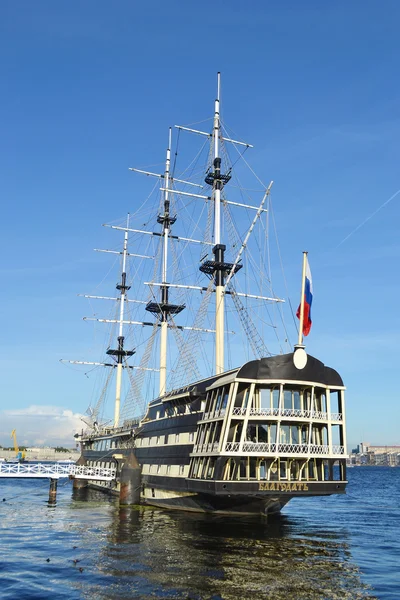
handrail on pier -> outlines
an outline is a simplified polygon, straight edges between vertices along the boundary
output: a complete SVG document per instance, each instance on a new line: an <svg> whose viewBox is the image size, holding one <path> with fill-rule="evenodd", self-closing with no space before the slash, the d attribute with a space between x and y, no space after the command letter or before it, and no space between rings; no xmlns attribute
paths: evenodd
<svg viewBox="0 0 400 600"><path fill-rule="evenodd" d="M58 479L67 477L71 478L101 481L111 481L116 479L116 467L102 468L104 467L91 467L83 465L64 465L56 463L49 464L39 463L34 464L28 463L0 463L0 478L45 478Z"/></svg>

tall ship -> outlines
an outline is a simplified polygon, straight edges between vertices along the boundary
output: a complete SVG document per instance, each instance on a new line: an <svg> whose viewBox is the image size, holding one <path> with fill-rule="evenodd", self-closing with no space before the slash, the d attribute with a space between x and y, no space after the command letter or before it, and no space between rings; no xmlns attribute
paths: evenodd
<svg viewBox="0 0 400 600"><path fill-rule="evenodd" d="M136 204L140 207L123 221L108 226L124 238L120 247L101 251L120 263L116 295L86 294L88 300L101 303L105 312L86 318L109 328L105 356L98 361L67 361L93 366L103 378L97 396L84 417L85 426L76 437L81 447L81 462L90 467L113 467L117 474L112 482L89 481L89 486L120 495L124 471L128 466L136 471L137 502L166 508L240 515L278 513L291 498L346 493L346 469L345 388L339 373L306 353L303 338L310 328L311 280L307 256L304 252L298 331L295 344L291 344L284 316L284 300L275 296L272 275L278 268L271 257L274 225L271 200L272 182L264 184L245 160L251 145L236 139L220 117L220 77L219 73L213 115L201 130L192 124L174 127L176 142L173 150L171 127L162 173L144 168L130 169L151 179L155 187ZM111 401L114 418L106 414Z"/></svg>

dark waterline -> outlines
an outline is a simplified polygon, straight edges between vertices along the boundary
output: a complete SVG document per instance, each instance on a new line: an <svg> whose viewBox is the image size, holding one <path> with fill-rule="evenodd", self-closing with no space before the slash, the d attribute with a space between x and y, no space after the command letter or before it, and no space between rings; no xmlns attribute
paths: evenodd
<svg viewBox="0 0 400 600"><path fill-rule="evenodd" d="M268 522L256 519L239 520L145 508L119 508L118 501L97 492L73 495L70 482L59 486L57 506L47 506L48 483L42 481L0 480L1 535L0 540L0 597L5 599L40 600L47 598L123 599L172 598L199 600L263 598L303 600L378 598L382 600L400 600L400 468L354 468L349 470L349 487L347 497L297 499L289 503L280 517Z"/></svg>

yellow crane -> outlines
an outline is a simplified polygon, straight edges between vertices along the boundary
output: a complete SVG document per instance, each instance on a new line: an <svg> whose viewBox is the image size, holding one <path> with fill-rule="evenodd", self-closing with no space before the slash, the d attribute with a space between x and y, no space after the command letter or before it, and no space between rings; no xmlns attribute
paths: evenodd
<svg viewBox="0 0 400 600"><path fill-rule="evenodd" d="M16 455L17 459L22 460L24 460L25 456L25 452L19 450L19 449L16 436L16 431L14 428L11 433L11 437L13 440L14 444L14 448Z"/></svg>

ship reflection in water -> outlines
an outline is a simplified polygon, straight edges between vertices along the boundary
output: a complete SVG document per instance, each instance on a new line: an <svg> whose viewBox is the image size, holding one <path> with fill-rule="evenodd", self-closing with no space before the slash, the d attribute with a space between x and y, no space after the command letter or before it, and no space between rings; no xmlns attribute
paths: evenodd
<svg viewBox="0 0 400 600"><path fill-rule="evenodd" d="M257 517L240 519L162 510L150 507L120 507L117 499L94 490L73 491L70 482L59 486L56 505L47 506L48 483L31 480L0 481L1 519L0 554L1 600L41 600L48 597L63 600L143 600L158 598L190 600L257 600L261 599L310 600L360 599L399 600L398 558L400 554L400 472L397 468L353 468L349 472L349 490L346 496L296 499L285 508L283 514L267 521Z"/></svg>
<svg viewBox="0 0 400 600"><path fill-rule="evenodd" d="M112 518L97 560L97 567L107 579L107 587L94 585L87 596L105 599L130 598L181 598L195 600L286 598L301 599L371 598L368 587L361 582L358 568L353 561L349 548L348 533L341 527L335 530L305 526L304 520L281 515L268 521L257 518L235 519L174 511L168 512L150 508L131 508L114 506ZM97 499L96 492L88 490L88 501Z"/></svg>

